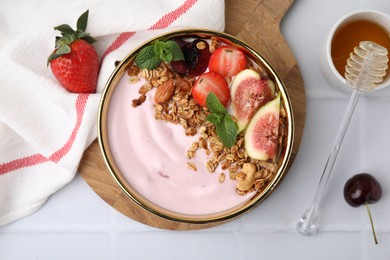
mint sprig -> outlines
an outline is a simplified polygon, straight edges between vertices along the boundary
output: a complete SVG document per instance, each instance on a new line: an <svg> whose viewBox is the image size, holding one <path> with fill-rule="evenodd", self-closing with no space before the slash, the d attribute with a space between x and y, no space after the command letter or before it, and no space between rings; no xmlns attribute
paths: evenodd
<svg viewBox="0 0 390 260"><path fill-rule="evenodd" d="M212 123L216 126L216 131L218 136L221 141L227 148L231 148L235 143L237 139L237 135L238 129L236 124L233 120L231 116L226 109L221 103L216 95L211 91L206 98L206 105L208 109L211 113L207 116L206 120Z"/></svg>
<svg viewBox="0 0 390 260"><path fill-rule="evenodd" d="M134 60L137 66L141 68L154 69L158 67L163 61L169 63L172 61L184 60L184 55L180 47L176 42L171 40L163 41L156 40L155 42L141 49Z"/></svg>

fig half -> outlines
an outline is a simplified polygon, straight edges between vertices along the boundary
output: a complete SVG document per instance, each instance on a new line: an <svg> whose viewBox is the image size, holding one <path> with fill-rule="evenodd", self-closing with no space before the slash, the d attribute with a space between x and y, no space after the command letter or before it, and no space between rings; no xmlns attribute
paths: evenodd
<svg viewBox="0 0 390 260"><path fill-rule="evenodd" d="M259 108L268 102L273 98L275 91L275 86L273 81L267 78L263 78L255 71L251 69L245 69L237 74L233 80L230 87L231 101L230 109L236 120L238 128L238 132L244 130L255 113Z"/></svg>
<svg viewBox="0 0 390 260"><path fill-rule="evenodd" d="M280 94L278 94L276 98L269 102L258 110L250 121L246 130L245 135L245 148L248 155L250 157L253 159L262 160L275 160L277 154L278 148L279 117L280 115Z"/></svg>

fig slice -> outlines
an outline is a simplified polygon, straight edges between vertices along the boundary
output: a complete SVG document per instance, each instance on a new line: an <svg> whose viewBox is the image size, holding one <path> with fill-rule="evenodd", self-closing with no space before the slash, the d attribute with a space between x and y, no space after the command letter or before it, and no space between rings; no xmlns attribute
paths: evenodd
<svg viewBox="0 0 390 260"><path fill-rule="evenodd" d="M270 160L274 161L277 155L278 147L279 118L280 110L280 94L278 94L276 98L269 102L258 110L250 121L246 130L245 135L245 148L248 155L250 157L253 159L262 160Z"/></svg>
<svg viewBox="0 0 390 260"><path fill-rule="evenodd" d="M273 81L267 78L262 78L259 73L251 69L245 69L237 74L233 80L231 84L230 90L231 94L231 100L230 111L234 116L237 121L238 133L244 130L255 113L259 108L268 102L273 98L275 91L275 86Z"/></svg>

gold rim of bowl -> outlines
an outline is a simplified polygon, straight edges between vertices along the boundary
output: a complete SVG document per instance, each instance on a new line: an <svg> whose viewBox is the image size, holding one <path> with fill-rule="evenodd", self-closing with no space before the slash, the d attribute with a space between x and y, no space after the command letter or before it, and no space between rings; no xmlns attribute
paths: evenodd
<svg viewBox="0 0 390 260"><path fill-rule="evenodd" d="M255 51L252 47L235 37L228 34L216 31L201 29L183 29L162 34L147 41L132 51L118 64L106 83L101 99L98 112L98 140L103 156L105 162L111 175L124 193L137 204L151 213L168 220L176 222L195 224L205 224L226 221L236 218L252 209L259 204L271 194L287 173L287 169L292 152L294 135L294 125L293 112L288 94L285 86L278 74L264 57ZM163 208L149 201L141 195L128 183L115 163L115 159L110 150L106 125L109 106L111 98L119 81L126 72L127 67L133 60L140 49L158 39L167 39L177 37L189 38L194 37L205 38L209 38L213 36L226 43L242 50L251 58L263 66L268 73L270 78L274 80L279 91L286 111L287 125L288 129L287 136L287 143L285 150L278 163L279 167L275 177L262 192L256 194L247 201L236 206L217 213L202 215L190 215L174 212Z"/></svg>

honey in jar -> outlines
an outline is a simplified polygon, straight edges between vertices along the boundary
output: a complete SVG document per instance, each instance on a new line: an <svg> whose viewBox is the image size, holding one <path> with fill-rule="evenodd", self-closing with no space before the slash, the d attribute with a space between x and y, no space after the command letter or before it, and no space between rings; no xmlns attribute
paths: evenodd
<svg viewBox="0 0 390 260"><path fill-rule="evenodd" d="M390 52L390 36L388 31L380 25L374 22L367 20L354 20L356 21L351 21L343 25L336 31L332 40L331 49L331 54L333 62L336 68L340 75L344 77L345 71L346 62L349 57L349 53L353 52L354 47L358 46L361 41L371 41L383 46ZM387 69L387 76L389 72Z"/></svg>

